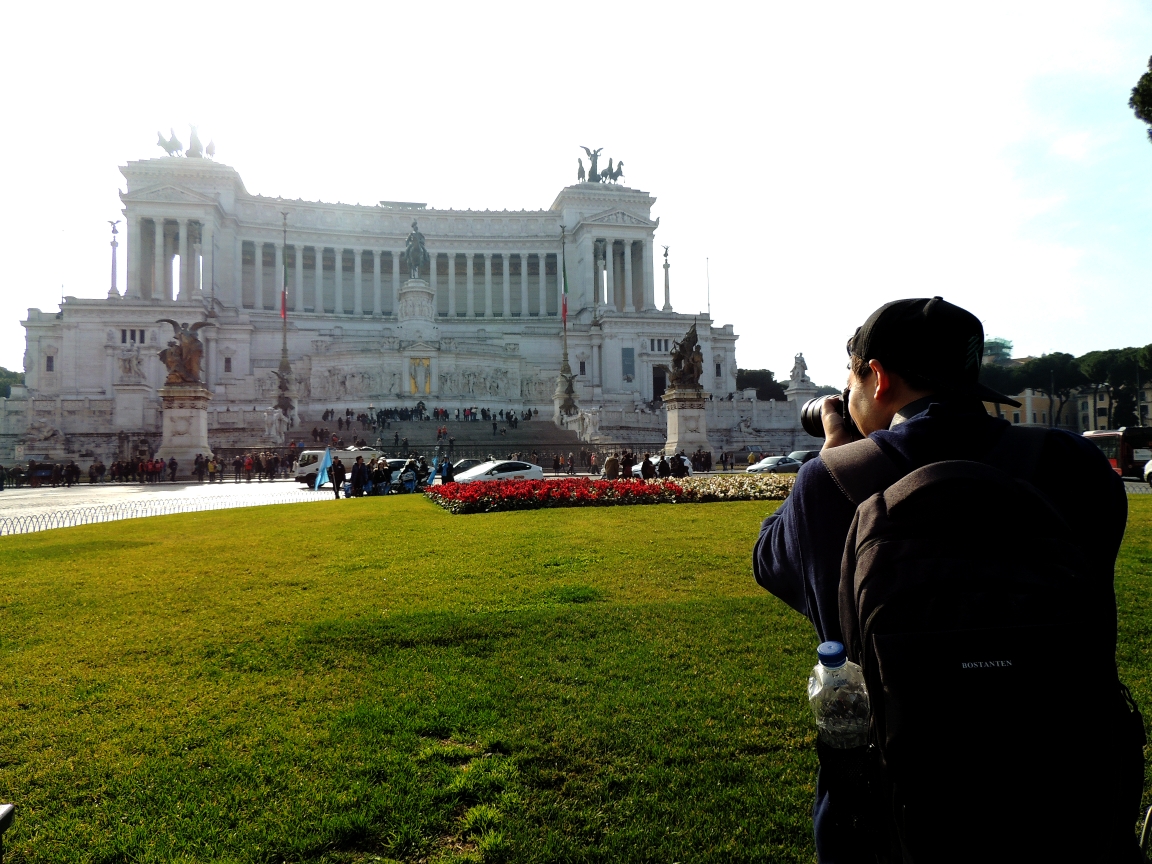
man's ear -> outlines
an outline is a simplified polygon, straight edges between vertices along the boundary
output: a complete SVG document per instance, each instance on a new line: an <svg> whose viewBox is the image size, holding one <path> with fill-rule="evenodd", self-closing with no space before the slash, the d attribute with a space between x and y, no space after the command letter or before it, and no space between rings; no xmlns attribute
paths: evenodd
<svg viewBox="0 0 1152 864"><path fill-rule="evenodd" d="M880 361L874 359L869 361L869 366L872 370L875 377L874 386L874 401L881 402L890 394L893 384L892 376L887 371Z"/></svg>

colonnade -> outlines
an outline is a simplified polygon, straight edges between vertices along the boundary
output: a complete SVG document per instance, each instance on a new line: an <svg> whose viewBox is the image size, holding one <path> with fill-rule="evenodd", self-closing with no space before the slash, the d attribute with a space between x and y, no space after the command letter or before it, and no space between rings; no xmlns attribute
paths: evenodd
<svg viewBox="0 0 1152 864"><path fill-rule="evenodd" d="M214 269L214 236L212 223L191 219L142 218L131 220L128 226L128 270L125 297L135 299L152 299L171 302L173 298L182 301L203 296L205 278L210 283ZM172 274L172 260L178 256L181 262L179 273ZM146 259L145 250L151 253Z"/></svg>
<svg viewBox="0 0 1152 864"><path fill-rule="evenodd" d="M558 317L563 287L555 253L446 252L429 249L431 264L420 272L436 294L438 316L451 318ZM398 306L401 281L401 250L299 245L289 243L288 265L292 270L288 298L289 311L358 316L394 315ZM235 238L232 302L239 308L273 309L279 306L277 295L283 280L284 247L281 242L251 241ZM512 272L513 259L519 259L518 310L513 303ZM349 252L351 256L351 308L347 308L344 283ZM266 285L265 259L271 246L274 270L273 285ZM245 283L245 244L251 244L252 277ZM464 298L458 297L457 269L462 259L464 266ZM372 273L370 298L365 296L365 269ZM494 286L494 259L499 261L501 286ZM390 302L384 307L385 275L389 275ZM482 262L482 284L477 284L477 265ZM530 286L532 266L536 268L535 286ZM440 286L441 276L446 275L447 285ZM537 297L530 297L530 287L535 287ZM548 273L550 257L554 276Z"/></svg>
<svg viewBox="0 0 1152 864"><path fill-rule="evenodd" d="M231 280L216 272L213 222L190 219L137 218L128 225L128 273L126 298L187 301L204 296L211 288L213 275L222 299L240 308L277 309L279 288L284 280L284 242L233 238ZM507 252L459 252L429 249L433 264L422 273L435 291L438 317L459 318L556 317L561 312L563 284L557 251ZM329 313L356 317L394 315L398 306L401 277L401 250L288 243L288 265L293 271L288 289L288 308L294 312ZM592 263L591 306L627 313L655 309L651 256L644 239L593 238L587 235L581 241L592 246L583 261ZM457 285L459 264L464 263L464 290L462 298ZM345 296L345 275L352 277L351 309ZM364 286L366 267L372 273L370 297ZM249 249L252 268L246 283L245 252ZM265 259L271 251L272 279L267 278ZM173 275L172 260L177 255L182 263L178 274ZM344 273L348 254L352 257L350 274ZM577 308L588 300L576 298ZM439 284L446 273L447 285Z"/></svg>
<svg viewBox="0 0 1152 864"><path fill-rule="evenodd" d="M645 252L645 241L632 239L616 239L608 237L592 239L593 251L593 304L595 308L606 307L627 313L655 309L652 269ZM641 290L638 306L636 294L637 281ZM640 271L638 279L636 270Z"/></svg>

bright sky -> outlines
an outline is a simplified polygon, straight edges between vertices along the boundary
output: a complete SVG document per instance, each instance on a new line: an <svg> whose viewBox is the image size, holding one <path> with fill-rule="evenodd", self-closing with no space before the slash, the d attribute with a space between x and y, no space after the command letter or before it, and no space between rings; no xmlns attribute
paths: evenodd
<svg viewBox="0 0 1152 864"><path fill-rule="evenodd" d="M739 365L787 375L799 350L819 384L843 380L845 340L873 309L889 299L940 294L981 316L987 335L1012 339L1016 356L1152 343L1148 250L1152 229L1152 146L1126 102L1152 51L1152 10L1132 0L998 3L749 3L739 6L688 4L334 3L20 4L6 11L7 38L0 66L6 84L0 152L6 197L0 224L9 251L0 301L0 366L22 369L26 308L56 309L61 294L103 298L109 286L109 219L120 218L121 164L162 155L155 136L172 128L186 144L190 122L256 194L371 204L381 199L423 201L442 208L547 208L561 187L573 182L581 144L626 163L626 184L657 196L658 243L670 245L673 305L683 313L707 308L705 259L710 259L712 313L717 323L735 324ZM121 245L120 290L127 261Z"/></svg>

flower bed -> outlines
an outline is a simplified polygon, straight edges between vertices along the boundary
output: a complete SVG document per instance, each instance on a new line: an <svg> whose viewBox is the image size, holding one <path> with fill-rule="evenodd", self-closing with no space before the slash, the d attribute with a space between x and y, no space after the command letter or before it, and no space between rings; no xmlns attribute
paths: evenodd
<svg viewBox="0 0 1152 864"><path fill-rule="evenodd" d="M684 479L648 482L638 479L609 480L584 478L480 482L429 487L425 493L431 500L455 514L464 514L559 507L604 506L667 503L695 503L746 500L782 500L788 496L795 475L703 475Z"/></svg>

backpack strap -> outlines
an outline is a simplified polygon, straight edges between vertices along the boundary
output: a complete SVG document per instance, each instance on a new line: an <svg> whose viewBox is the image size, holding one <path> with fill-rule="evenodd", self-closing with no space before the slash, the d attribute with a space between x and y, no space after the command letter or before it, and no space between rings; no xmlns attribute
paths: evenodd
<svg viewBox="0 0 1152 864"><path fill-rule="evenodd" d="M874 494L883 490L903 477L904 473L882 450L870 437L844 445L822 450L820 454L821 459L839 490L857 507Z"/></svg>

